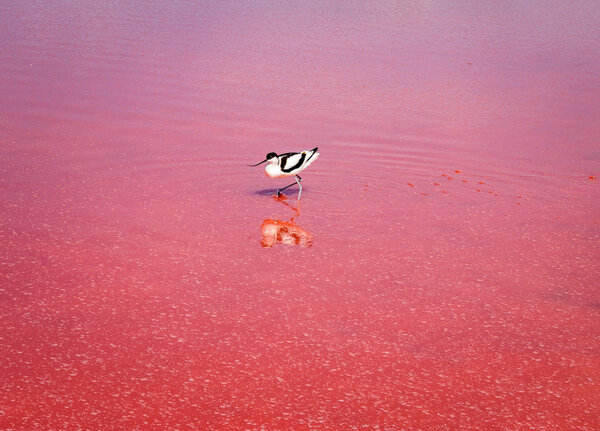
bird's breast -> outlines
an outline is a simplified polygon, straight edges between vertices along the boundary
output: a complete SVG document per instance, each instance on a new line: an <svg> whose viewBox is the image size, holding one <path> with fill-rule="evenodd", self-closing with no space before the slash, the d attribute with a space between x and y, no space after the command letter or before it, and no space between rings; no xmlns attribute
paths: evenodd
<svg viewBox="0 0 600 431"><path fill-rule="evenodd" d="M270 164L265 167L265 173L268 177L273 178L277 178L287 176L281 170L277 164Z"/></svg>

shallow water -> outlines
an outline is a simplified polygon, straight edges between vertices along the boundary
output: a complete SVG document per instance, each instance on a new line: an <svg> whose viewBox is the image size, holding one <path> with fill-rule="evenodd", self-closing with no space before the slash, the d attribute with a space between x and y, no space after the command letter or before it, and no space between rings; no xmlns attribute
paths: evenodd
<svg viewBox="0 0 600 431"><path fill-rule="evenodd" d="M272 1L249 5L222 2L157 4L108 2L17 3L0 5L0 320L0 391L0 429L196 428L205 429L599 429L600 418L599 177L600 7L588 0L576 7L554 2L485 6L465 2L365 5L361 3L280 4ZM267 178L260 167L248 168L269 153L308 149L319 145L321 156L305 173L301 203L293 187L282 201L271 196L274 189L288 183Z"/></svg>

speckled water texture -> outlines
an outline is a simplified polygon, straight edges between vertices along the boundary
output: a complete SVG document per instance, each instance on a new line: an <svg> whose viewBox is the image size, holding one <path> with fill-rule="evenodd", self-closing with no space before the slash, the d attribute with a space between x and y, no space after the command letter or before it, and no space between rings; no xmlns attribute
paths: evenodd
<svg viewBox="0 0 600 431"><path fill-rule="evenodd" d="M599 430L600 424L599 162L600 158L600 5L597 1L437 2L155 2L1 2L0 8L0 429L407 430ZM256 164L268 153L305 150L318 146L322 156L304 172L301 203L293 186L285 199L275 200L272 192L289 181L268 179Z"/></svg>

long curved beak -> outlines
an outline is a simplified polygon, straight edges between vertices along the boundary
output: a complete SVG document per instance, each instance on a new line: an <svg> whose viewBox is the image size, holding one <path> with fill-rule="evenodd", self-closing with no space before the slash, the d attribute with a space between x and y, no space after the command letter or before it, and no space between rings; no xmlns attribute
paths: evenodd
<svg viewBox="0 0 600 431"><path fill-rule="evenodd" d="M256 164L252 165L248 165L248 166L253 167L257 166L267 161L267 159L264 160Z"/></svg>

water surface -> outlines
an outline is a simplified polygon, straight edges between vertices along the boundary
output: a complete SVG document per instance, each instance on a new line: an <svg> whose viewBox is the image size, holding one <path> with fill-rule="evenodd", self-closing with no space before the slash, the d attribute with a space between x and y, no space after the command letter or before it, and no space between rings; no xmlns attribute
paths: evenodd
<svg viewBox="0 0 600 431"><path fill-rule="evenodd" d="M20 2L0 5L0 301L1 429L141 428L172 429L600 429L599 184L600 7L594 2L521 2L489 6L468 2L282 4L268 1L244 4L222 2L151 4L140 2ZM320 158L305 172L301 203L292 187L284 200L273 199L272 191L288 182L268 179L260 168L248 168L269 153L308 149L320 146Z"/></svg>

